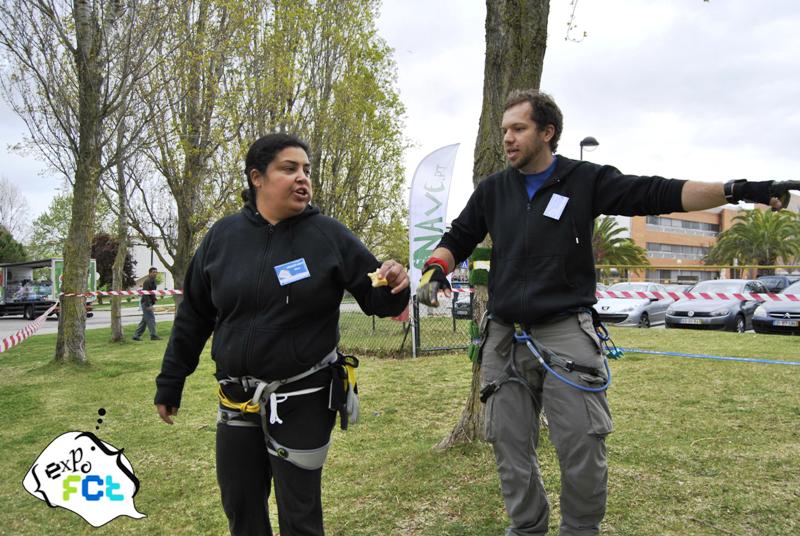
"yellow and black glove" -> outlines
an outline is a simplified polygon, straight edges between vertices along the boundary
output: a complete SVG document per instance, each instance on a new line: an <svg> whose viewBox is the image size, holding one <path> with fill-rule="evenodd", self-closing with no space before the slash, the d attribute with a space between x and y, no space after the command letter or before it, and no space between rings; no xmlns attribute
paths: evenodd
<svg viewBox="0 0 800 536"><path fill-rule="evenodd" d="M451 287L444 270L439 264L433 263L426 263L423 269L423 274L420 280L417 290L417 297L419 302L429 306L438 307L438 292L441 290L450 290Z"/></svg>

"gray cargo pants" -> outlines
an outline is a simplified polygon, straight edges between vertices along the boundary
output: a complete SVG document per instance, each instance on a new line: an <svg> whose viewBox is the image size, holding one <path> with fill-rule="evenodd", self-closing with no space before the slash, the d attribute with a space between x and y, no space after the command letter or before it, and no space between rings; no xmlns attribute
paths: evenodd
<svg viewBox="0 0 800 536"><path fill-rule="evenodd" d="M513 344L513 326L490 320L484 329L482 348L481 387L503 375L514 345L513 359L517 372L530 385L530 391L520 382L505 382L486 402L486 435L494 450L506 509L512 524L506 531L506 536L524 536L545 535L548 527L549 507L538 465L536 449L539 437L539 413L543 408L548 419L549 435L559 458L562 486L560 500L562 518L559 536L579 536L599 534L600 523L605 513L607 490L607 470L605 437L613 428L605 392L588 393L567 385L545 371L524 344ZM578 364L604 370L601 348L589 313L579 313L551 323L532 326L530 333L536 341L562 357ZM554 368L558 373L576 383L592 387L603 385L605 378Z"/></svg>

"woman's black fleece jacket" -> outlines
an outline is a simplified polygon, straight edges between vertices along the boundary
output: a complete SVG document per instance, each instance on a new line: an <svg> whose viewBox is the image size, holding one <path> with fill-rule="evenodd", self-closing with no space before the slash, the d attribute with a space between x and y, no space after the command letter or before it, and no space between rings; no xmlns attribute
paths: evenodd
<svg viewBox="0 0 800 536"><path fill-rule="evenodd" d="M596 286L592 245L594 219L600 215L650 215L684 211L681 200L683 180L624 175L615 168L557 156L557 165L553 174L529 201L523 175L515 169L509 168L490 176L479 184L463 210L439 244L452 252L458 264L467 258L488 232L492 239L488 311L501 320L530 324L546 321L554 315L589 307L596 303ZM544 216L546 209L556 194L569 199L558 219Z"/></svg>
<svg viewBox="0 0 800 536"><path fill-rule="evenodd" d="M326 356L338 343L339 306L345 289L353 295L364 312L369 315L390 316L401 313L409 301L409 290L393 295L388 287L373 288L367 273L377 269L381 264L345 226L310 206L301 214L273 225L265 221L250 202L241 211L216 222L203 240L190 263L183 287L184 297L176 316L160 373L156 379L157 389L154 403L179 407L185 378L196 369L200 353L213 331L211 355L216 364L216 378L250 376L268 380L284 379L303 372ZM275 266L303 258L311 276L282 287L279 283Z"/></svg>

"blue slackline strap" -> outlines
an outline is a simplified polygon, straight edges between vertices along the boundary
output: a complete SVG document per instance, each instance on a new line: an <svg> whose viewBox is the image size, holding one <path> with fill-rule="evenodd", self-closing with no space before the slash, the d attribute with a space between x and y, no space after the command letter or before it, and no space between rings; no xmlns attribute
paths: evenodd
<svg viewBox="0 0 800 536"><path fill-rule="evenodd" d="M800 366L800 361L787 361L764 359L749 358L725 356L717 356L701 354L694 354L674 352L668 352L649 350L634 348L619 348L627 353L634 353L660 355L701 359L708 359L726 361L730 361L767 364L782 365Z"/></svg>

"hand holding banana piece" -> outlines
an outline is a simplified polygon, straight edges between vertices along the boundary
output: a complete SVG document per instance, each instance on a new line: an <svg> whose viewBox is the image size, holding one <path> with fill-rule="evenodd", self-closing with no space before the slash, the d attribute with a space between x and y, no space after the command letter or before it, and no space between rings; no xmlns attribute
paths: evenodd
<svg viewBox="0 0 800 536"><path fill-rule="evenodd" d="M397 294L409 287L409 282L408 274L404 266L396 261L392 260L387 260L375 271L367 274L371 281L372 287L390 286L392 294Z"/></svg>

